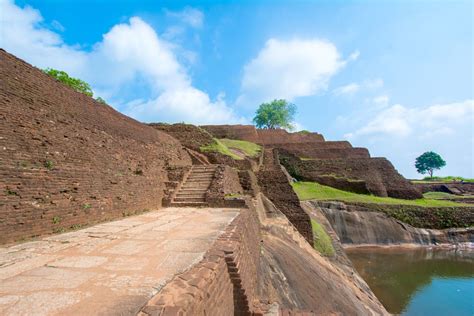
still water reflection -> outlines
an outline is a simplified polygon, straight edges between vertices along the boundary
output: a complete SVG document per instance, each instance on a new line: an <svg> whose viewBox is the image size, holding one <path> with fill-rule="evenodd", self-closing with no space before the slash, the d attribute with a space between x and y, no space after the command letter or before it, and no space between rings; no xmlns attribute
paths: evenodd
<svg viewBox="0 0 474 316"><path fill-rule="evenodd" d="M431 249L422 248L414 249L394 248L390 249L370 248L346 250L356 269L372 289L375 294L390 313L408 315L474 315L474 251L461 250Z"/></svg>

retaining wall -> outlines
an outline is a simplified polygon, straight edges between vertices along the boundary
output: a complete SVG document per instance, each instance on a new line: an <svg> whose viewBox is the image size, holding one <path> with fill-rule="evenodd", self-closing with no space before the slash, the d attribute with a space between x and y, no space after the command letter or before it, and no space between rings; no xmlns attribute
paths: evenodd
<svg viewBox="0 0 474 316"><path fill-rule="evenodd" d="M240 214L228 227L206 254L203 260L188 271L176 277L163 288L142 310L139 315L259 315L257 291L259 278L257 271L259 263L259 246L261 238L259 223L256 213L248 210L242 210Z"/></svg>
<svg viewBox="0 0 474 316"><path fill-rule="evenodd" d="M60 232L96 222L120 217L160 207L167 178L166 167L171 166L184 166L192 164L189 156L182 150L179 142L170 136L138 122L91 98L75 91L12 55L0 50L0 173L0 244L55 232Z"/></svg>

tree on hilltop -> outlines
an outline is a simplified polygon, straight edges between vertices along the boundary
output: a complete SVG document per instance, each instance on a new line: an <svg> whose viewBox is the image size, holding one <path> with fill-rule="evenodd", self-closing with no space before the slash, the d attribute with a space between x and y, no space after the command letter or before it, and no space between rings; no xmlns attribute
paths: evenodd
<svg viewBox="0 0 474 316"><path fill-rule="evenodd" d="M424 174L428 173L432 179L433 175L433 170L438 170L446 165L446 163L439 154L436 153L432 151L429 151L424 153L418 157L417 157L415 162L415 166L418 172L419 173Z"/></svg>
<svg viewBox="0 0 474 316"><path fill-rule="evenodd" d="M276 99L271 102L267 103L262 103L259 107L253 120L258 128L264 128L269 129L282 128L293 129L293 125L290 123L293 121L296 110L296 106L283 99Z"/></svg>

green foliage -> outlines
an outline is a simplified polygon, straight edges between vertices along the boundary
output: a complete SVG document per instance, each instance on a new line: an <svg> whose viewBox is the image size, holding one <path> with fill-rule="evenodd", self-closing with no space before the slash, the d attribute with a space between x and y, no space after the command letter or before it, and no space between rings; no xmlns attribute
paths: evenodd
<svg viewBox="0 0 474 316"><path fill-rule="evenodd" d="M320 254L324 256L333 256L335 252L334 248L333 247L331 239L322 225L321 225L313 219L311 219L311 223L313 234L314 248L319 251Z"/></svg>
<svg viewBox="0 0 474 316"><path fill-rule="evenodd" d="M291 123L293 119L296 112L296 106L290 103L283 99L275 100L269 103L262 103L259 107L253 120L258 128L265 128L269 129L282 128L293 129Z"/></svg>
<svg viewBox="0 0 474 316"><path fill-rule="evenodd" d="M261 146L251 142L239 140L229 139L219 139L220 142L229 148L232 148L238 150L242 152L247 156L249 157L253 157L257 156L260 152L261 150Z"/></svg>
<svg viewBox="0 0 474 316"><path fill-rule="evenodd" d="M217 152L231 157L236 160L242 160L243 158L235 154L224 144L219 140L214 138L214 142L210 144L205 146L201 146L200 149L203 152Z"/></svg>
<svg viewBox="0 0 474 316"><path fill-rule="evenodd" d="M318 200L327 200L360 203L380 204L401 205L409 205L425 207L451 207L468 206L470 205L446 200L423 199L409 200L400 199L353 193L318 184L314 182L294 182L292 185L300 200L309 200L313 199Z"/></svg>
<svg viewBox="0 0 474 316"><path fill-rule="evenodd" d="M69 76L66 72L50 68L47 68L42 71L51 76L61 82L67 85L77 91L85 94L91 97L93 96L93 93L91 88L89 84L79 79L75 78Z"/></svg>
<svg viewBox="0 0 474 316"><path fill-rule="evenodd" d="M302 130L297 133L301 134L311 134L311 132L307 130Z"/></svg>
<svg viewBox="0 0 474 316"><path fill-rule="evenodd" d="M18 196L18 193L17 192L12 190L7 187L5 191L5 192L7 195Z"/></svg>
<svg viewBox="0 0 474 316"><path fill-rule="evenodd" d="M48 160L49 161L45 161L44 165L48 170L52 170L54 167L54 163L52 161Z"/></svg>
<svg viewBox="0 0 474 316"><path fill-rule="evenodd" d="M107 103L103 98L99 97L98 98L97 96L96 101L103 104L107 104Z"/></svg>
<svg viewBox="0 0 474 316"><path fill-rule="evenodd" d="M424 198L428 199L439 200L457 200L470 199L474 199L474 195L457 195L444 192L427 192L423 194Z"/></svg>
<svg viewBox="0 0 474 316"><path fill-rule="evenodd" d="M55 224L59 224L61 222L61 218L58 216L54 216L52 220L52 223Z"/></svg>
<svg viewBox="0 0 474 316"><path fill-rule="evenodd" d="M442 159L440 155L434 152L430 151L424 153L418 157L416 158L415 165L416 168L419 173L424 174L428 173L432 179L433 176L433 172L434 170L438 170L446 165L446 162Z"/></svg>

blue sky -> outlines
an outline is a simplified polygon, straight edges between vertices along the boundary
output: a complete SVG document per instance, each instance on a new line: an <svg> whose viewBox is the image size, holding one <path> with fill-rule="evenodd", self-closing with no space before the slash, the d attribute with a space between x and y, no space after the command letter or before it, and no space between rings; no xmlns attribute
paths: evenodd
<svg viewBox="0 0 474 316"><path fill-rule="evenodd" d="M298 111L295 121L297 128L320 132L329 140L348 139L355 146L367 147L373 156L387 156L399 171L407 177L419 177L413 165L415 157L428 150L434 150L445 158L447 166L437 174L474 177L473 152L474 113L473 88L473 3L469 1L203 1L196 2L164 1L18 1L0 0L0 47L37 66L62 69L91 83L96 95L104 98L119 111L145 122L156 121L202 123L250 123L258 104L276 98L286 98L297 105Z"/></svg>

